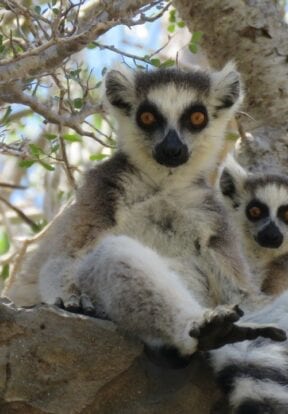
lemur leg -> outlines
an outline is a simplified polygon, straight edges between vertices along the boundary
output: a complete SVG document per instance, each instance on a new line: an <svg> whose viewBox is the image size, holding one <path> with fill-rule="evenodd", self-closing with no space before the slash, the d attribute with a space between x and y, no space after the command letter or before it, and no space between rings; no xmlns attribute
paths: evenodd
<svg viewBox="0 0 288 414"><path fill-rule="evenodd" d="M176 347L181 355L190 355L196 351L198 340L188 335L194 322L199 324L202 319L204 310L187 290L176 273L169 269L166 261L154 251L135 240L126 236L107 236L94 251L88 254L78 269L78 284L82 293L89 295L93 303L100 304L104 311L117 325L143 340L144 343L156 348L164 346Z"/></svg>
<svg viewBox="0 0 288 414"><path fill-rule="evenodd" d="M176 273L169 268L168 262L154 251L135 240L126 236L107 236L93 251L89 253L78 263L70 259L55 261L46 265L41 274L40 287L42 300L49 303L54 303L60 296L63 301L63 308L74 311L80 307L81 312L88 313L83 305L83 294L90 310L92 305L100 306L101 310L113 321L119 326L143 340L145 344L153 348L175 348L181 356L189 356L197 350L203 350L212 349L227 343L259 337L259 335L277 338L278 330L274 328L238 326L234 324L243 314L237 306L221 306L212 310L206 309L201 306Z"/></svg>
<svg viewBox="0 0 288 414"><path fill-rule="evenodd" d="M251 413L288 414L288 340L278 345L267 339L259 338L253 342L247 341L231 345L227 345L220 349L211 352L211 363L216 373L218 381L229 401L232 412L238 414ZM260 311L252 313L243 318L244 323L274 323L288 333L288 291L282 295Z"/></svg>

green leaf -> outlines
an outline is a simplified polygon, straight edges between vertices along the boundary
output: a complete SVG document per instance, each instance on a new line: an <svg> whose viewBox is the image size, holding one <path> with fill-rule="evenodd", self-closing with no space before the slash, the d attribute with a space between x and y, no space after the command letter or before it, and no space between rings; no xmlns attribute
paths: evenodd
<svg viewBox="0 0 288 414"><path fill-rule="evenodd" d="M3 117L2 122L4 125L8 120L10 113L11 115L12 110L11 106L8 106L6 111Z"/></svg>
<svg viewBox="0 0 288 414"><path fill-rule="evenodd" d="M94 49L98 47L100 45L96 42L90 42L87 46L88 49Z"/></svg>
<svg viewBox="0 0 288 414"><path fill-rule="evenodd" d="M19 166L22 168L28 168L32 166L35 162L34 160L22 160L19 162Z"/></svg>
<svg viewBox="0 0 288 414"><path fill-rule="evenodd" d="M52 6L55 6L57 2L57 0L52 0Z"/></svg>
<svg viewBox="0 0 288 414"><path fill-rule="evenodd" d="M176 27L175 24L169 24L167 28L167 31L171 33L173 33L174 32Z"/></svg>
<svg viewBox="0 0 288 414"><path fill-rule="evenodd" d="M7 279L9 276L9 264L7 263L3 265L0 273L0 278L3 280Z"/></svg>
<svg viewBox="0 0 288 414"><path fill-rule="evenodd" d="M96 154L93 154L88 158L92 161L100 161L108 157L108 155L100 153Z"/></svg>
<svg viewBox="0 0 288 414"><path fill-rule="evenodd" d="M4 254L9 250L10 246L9 238L7 233L3 230L1 231L0 232L0 255L2 255Z"/></svg>
<svg viewBox="0 0 288 414"><path fill-rule="evenodd" d="M186 22L180 21L177 23L177 26L180 28L184 28L186 26L185 23Z"/></svg>
<svg viewBox="0 0 288 414"><path fill-rule="evenodd" d="M71 77L75 79L76 78L78 78L81 71L81 69L74 69L76 70L71 70L69 73Z"/></svg>
<svg viewBox="0 0 288 414"><path fill-rule="evenodd" d="M49 133L45 133L44 137L45 135L45 139L46 138L49 140L53 140L57 138L57 135L55 134Z"/></svg>
<svg viewBox="0 0 288 414"><path fill-rule="evenodd" d="M38 159L40 156L41 155L45 155L45 154L41 148L34 144L29 144L29 148L31 153L34 157Z"/></svg>
<svg viewBox="0 0 288 414"><path fill-rule="evenodd" d="M54 171L55 169L53 166L47 163L42 160L39 160L39 164L44 168L49 171Z"/></svg>
<svg viewBox="0 0 288 414"><path fill-rule="evenodd" d="M176 10L174 9L170 11L169 14L169 22L171 23L175 23L176 21Z"/></svg>
<svg viewBox="0 0 288 414"><path fill-rule="evenodd" d="M3 35L0 34L0 45L2 45L3 39Z"/></svg>
<svg viewBox="0 0 288 414"><path fill-rule="evenodd" d="M55 15L58 15L60 12L61 11L57 8L53 8L52 10Z"/></svg>
<svg viewBox="0 0 288 414"><path fill-rule="evenodd" d="M169 67L174 66L175 62L173 59L169 59L161 63L160 68L165 68Z"/></svg>
<svg viewBox="0 0 288 414"><path fill-rule="evenodd" d="M52 146L50 151L52 152L50 153L54 153L57 152L60 146L59 144L56 144Z"/></svg>
<svg viewBox="0 0 288 414"><path fill-rule="evenodd" d="M5 50L6 49L4 45L1 45L0 48L0 53L3 53Z"/></svg>
<svg viewBox="0 0 288 414"><path fill-rule="evenodd" d="M82 108L83 104L84 104L84 102L82 98L77 98L73 100L74 107L77 109L78 109Z"/></svg>
<svg viewBox="0 0 288 414"><path fill-rule="evenodd" d="M191 43L190 42L189 47L190 52L195 53L197 53L198 48L197 44L193 43Z"/></svg>
<svg viewBox="0 0 288 414"><path fill-rule="evenodd" d="M82 140L80 136L76 134L63 134L63 136L62 136L65 141L74 142L82 142Z"/></svg>
<svg viewBox="0 0 288 414"><path fill-rule="evenodd" d="M37 7L36 5L34 9L37 14L41 14L41 6L37 5Z"/></svg>
<svg viewBox="0 0 288 414"><path fill-rule="evenodd" d="M150 63L154 66L159 67L161 63L160 59L156 58L154 58L150 60Z"/></svg>
<svg viewBox="0 0 288 414"><path fill-rule="evenodd" d="M93 118L94 124L97 129L101 129L103 119L101 115L99 114L94 114Z"/></svg>
<svg viewBox="0 0 288 414"><path fill-rule="evenodd" d="M196 44L200 42L203 36L203 32L199 31L196 31L195 33L194 31L191 39L191 43L196 43Z"/></svg>

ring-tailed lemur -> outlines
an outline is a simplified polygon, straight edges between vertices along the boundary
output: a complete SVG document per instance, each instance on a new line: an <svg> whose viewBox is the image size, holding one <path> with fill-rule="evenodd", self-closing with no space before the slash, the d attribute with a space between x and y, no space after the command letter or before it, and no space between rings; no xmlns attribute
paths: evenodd
<svg viewBox="0 0 288 414"><path fill-rule="evenodd" d="M238 108L242 98L239 75L229 63L221 72L169 70L165 69L149 72L130 72L111 70L106 77L106 97L119 125L118 150L112 158L87 173L85 183L78 192L76 202L57 219L19 275L8 282L4 293L17 303L23 305L42 301L53 303L60 297L68 309L82 307L83 312L90 311L96 306L121 327L142 340L149 349L167 357L174 356L177 363L186 362L195 351L213 349L228 343L260 336L284 340L285 332L272 326L264 326L260 317L260 324L235 324L242 314L236 303L240 303L246 309L254 307L258 292L251 283L251 277L239 244L232 231L223 206L216 199L213 191L206 182L206 177L216 165L217 155L221 149L226 125Z"/></svg>
<svg viewBox="0 0 288 414"><path fill-rule="evenodd" d="M219 187L224 201L231 213L244 247L244 252L250 263L250 267L257 278L257 282L266 294L278 295L288 288L288 177L280 174L264 174L248 173L237 163L233 157L229 156L224 164L219 182Z"/></svg>
<svg viewBox="0 0 288 414"><path fill-rule="evenodd" d="M257 316L251 314L247 316L246 320L273 322L288 330L288 244L287 240L288 232L288 179L284 175L247 173L230 154L225 161L221 170L218 183L220 192L229 211L235 227L235 231L239 232L245 255L248 259L253 273L254 283L270 295L281 295L269 306L264 308ZM230 394L230 402L232 406L239 407L237 413L250 414L288 414L288 344L280 345L259 339L251 343L244 342L225 347L213 353L212 361L218 380L224 392Z"/></svg>

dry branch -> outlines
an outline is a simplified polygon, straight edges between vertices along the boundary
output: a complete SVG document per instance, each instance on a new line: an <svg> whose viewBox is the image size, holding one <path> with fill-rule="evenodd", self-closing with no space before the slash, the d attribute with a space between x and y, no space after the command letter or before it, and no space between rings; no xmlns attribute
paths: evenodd
<svg viewBox="0 0 288 414"><path fill-rule="evenodd" d="M99 2L97 6L101 11L92 18L88 25L86 21L82 26L80 21L76 34L69 37L53 37L45 43L28 51L23 53L15 59L0 62L0 85L4 85L12 82L41 76L54 70L73 54L80 51L97 38L113 27L122 23L125 15L125 24L131 26L136 24L133 20L133 16L139 13L139 8L148 4L151 6L156 5L160 1L148 2L147 0L137 1L128 0L124 1L115 1L111 2L105 1ZM10 1L8 0L1 2L9 7ZM142 17L141 24L144 17ZM33 13L32 17L35 17Z"/></svg>

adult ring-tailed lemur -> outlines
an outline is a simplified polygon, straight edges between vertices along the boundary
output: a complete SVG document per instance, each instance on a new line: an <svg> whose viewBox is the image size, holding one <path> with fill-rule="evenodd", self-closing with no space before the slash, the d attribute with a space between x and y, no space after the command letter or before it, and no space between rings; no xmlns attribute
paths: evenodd
<svg viewBox="0 0 288 414"><path fill-rule="evenodd" d="M149 351L169 358L173 355L173 364L186 364L195 351L215 349L225 344L261 337L253 342L248 341L211 351L211 361L220 382L226 391L234 412L241 413L247 405L261 408L263 404L286 407L288 399L285 388L287 383L287 362L283 355L287 349L281 344L275 344L271 339L282 341L286 339L285 331L264 323L273 321L274 304L270 305L268 320L261 296L253 282L237 239L231 230L224 207L216 198L206 179L208 174L215 168L217 157L222 147L226 125L240 105L243 96L238 74L232 64L228 64L219 72L207 72L197 69L190 71L160 69L150 72L111 70L106 77L106 97L112 113L118 121L118 149L111 159L88 171L83 185L77 193L76 201L53 224L20 273L8 281L4 294L20 305L28 305L40 302L55 303L60 297L66 309L80 308L85 312L96 306L120 327L141 339ZM247 311L248 316L237 323L242 313L237 304ZM286 330L284 317L274 321ZM259 355L269 349L264 359Z"/></svg>
<svg viewBox="0 0 288 414"><path fill-rule="evenodd" d="M245 255L253 272L255 282L259 284L264 292L270 295L278 295L288 288L288 177L280 173L273 173L268 171L264 173L256 172L248 172L239 165L233 157L229 155L222 166L218 182L218 187L223 200L231 214L231 218L235 225L235 229L239 234Z"/></svg>

